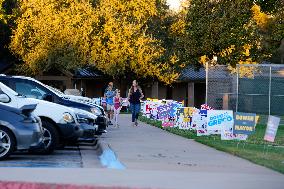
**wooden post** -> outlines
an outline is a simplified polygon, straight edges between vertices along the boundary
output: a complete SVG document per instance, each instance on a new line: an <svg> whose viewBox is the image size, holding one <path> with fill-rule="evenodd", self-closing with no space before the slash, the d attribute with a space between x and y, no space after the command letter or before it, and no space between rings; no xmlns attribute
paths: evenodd
<svg viewBox="0 0 284 189"><path fill-rule="evenodd" d="M190 107L194 107L195 103L194 94L194 82L188 82L187 88L188 94L188 101L187 106Z"/></svg>
<svg viewBox="0 0 284 189"><path fill-rule="evenodd" d="M151 94L152 98L158 98L158 95L159 85L157 81L153 83L155 84L152 85L152 96Z"/></svg>
<svg viewBox="0 0 284 189"><path fill-rule="evenodd" d="M228 110L229 108L229 95L228 94L224 94L223 97L223 110Z"/></svg>

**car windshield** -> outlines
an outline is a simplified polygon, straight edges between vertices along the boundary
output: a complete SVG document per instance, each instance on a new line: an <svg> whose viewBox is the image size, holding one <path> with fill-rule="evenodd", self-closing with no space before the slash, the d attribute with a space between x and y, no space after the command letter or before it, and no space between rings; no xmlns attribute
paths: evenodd
<svg viewBox="0 0 284 189"><path fill-rule="evenodd" d="M60 97L64 96L63 95L59 93L57 92L59 91L55 91L57 90L49 86L44 84L39 81L32 78L31 80L37 83L43 87L46 88L52 92L56 95Z"/></svg>
<svg viewBox="0 0 284 189"><path fill-rule="evenodd" d="M46 85L44 86L47 87L47 88L55 93L60 96L64 96L65 94L59 90L50 86Z"/></svg>

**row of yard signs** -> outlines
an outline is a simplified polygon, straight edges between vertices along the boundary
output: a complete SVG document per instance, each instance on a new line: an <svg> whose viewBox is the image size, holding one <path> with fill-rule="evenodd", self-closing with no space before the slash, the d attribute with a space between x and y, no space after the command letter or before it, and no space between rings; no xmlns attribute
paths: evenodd
<svg viewBox="0 0 284 189"><path fill-rule="evenodd" d="M143 115L149 118L158 120L162 121L162 127L176 127L180 129L189 130L196 130L197 136L209 135L214 134L220 134L222 140L246 140L248 136L255 132L255 128L258 118L257 114L250 113L246 113L236 112L235 114L230 110L214 110L210 107L206 105L202 105L200 109L193 107L184 107L182 103L176 101L170 100L165 100L149 99L143 102L142 107L141 106ZM273 143L280 120L279 118L270 115L269 119L266 134L264 139Z"/></svg>

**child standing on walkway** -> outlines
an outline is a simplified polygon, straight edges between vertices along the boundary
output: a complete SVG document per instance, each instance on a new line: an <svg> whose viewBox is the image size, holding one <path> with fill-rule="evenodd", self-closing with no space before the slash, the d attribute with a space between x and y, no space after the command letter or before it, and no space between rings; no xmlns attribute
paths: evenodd
<svg viewBox="0 0 284 189"><path fill-rule="evenodd" d="M116 95L113 100L114 102L114 115L115 125L115 129L117 126L117 128L119 127L118 122L118 118L121 108L122 98L120 96L120 92L117 88L116 91Z"/></svg>

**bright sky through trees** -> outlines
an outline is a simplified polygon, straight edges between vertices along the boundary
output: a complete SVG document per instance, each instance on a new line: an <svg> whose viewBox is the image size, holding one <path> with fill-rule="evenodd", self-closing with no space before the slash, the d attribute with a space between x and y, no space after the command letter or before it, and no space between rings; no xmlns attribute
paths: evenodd
<svg viewBox="0 0 284 189"><path fill-rule="evenodd" d="M170 9L174 9L175 10L179 9L180 5L180 0L167 0L167 2L170 7Z"/></svg>

